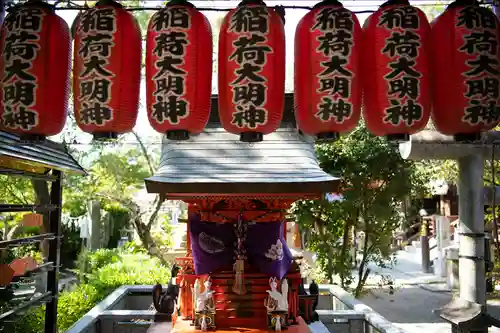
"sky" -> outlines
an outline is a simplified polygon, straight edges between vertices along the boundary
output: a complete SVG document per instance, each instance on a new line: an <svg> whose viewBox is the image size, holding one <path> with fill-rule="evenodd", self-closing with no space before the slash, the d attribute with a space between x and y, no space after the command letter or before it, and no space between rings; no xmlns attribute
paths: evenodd
<svg viewBox="0 0 500 333"><path fill-rule="evenodd" d="M294 45L293 45L295 30L298 22L308 11L307 9L286 9L286 22L285 26L286 42L286 77L285 88L286 92L293 92ZM147 144L153 144L160 143L161 136L153 130L149 124L145 108L145 83L143 78L141 85L141 89L140 98L141 100L138 119L134 129L144 140ZM354 12L363 12L376 10L384 1L374 0L365 1L357 0L355 1L342 1L344 7ZM219 23L227 12L223 11L202 11L211 23L213 31L214 49L214 57L217 57L217 37L219 30ZM224 0L214 1L206 0L201 1L190 1L197 7L201 9L206 8L230 9L236 7L240 1ZM306 6L311 7L318 3L318 1L313 1L291 0L286 1L280 0L269 0L265 1L268 6L284 5L285 6ZM421 7L424 11L434 9L436 4L445 5L452 1L442 1L416 0L411 2L414 5ZM61 16L70 27L78 13L76 10L61 10L56 13ZM82 148L89 145L92 139L92 136L79 131L77 141ZM157 7L161 5L162 0L152 0L148 1L144 1L143 7ZM217 92L217 73L214 67L212 82L212 90L215 95ZM356 13L361 26L370 14L368 13ZM130 135L124 140L125 143L136 144L135 139ZM60 141L61 137L57 136L52 138L56 141ZM81 5L86 1L72 1ZM439 6L438 10L442 10L443 6ZM152 14L155 11L148 11Z"/></svg>

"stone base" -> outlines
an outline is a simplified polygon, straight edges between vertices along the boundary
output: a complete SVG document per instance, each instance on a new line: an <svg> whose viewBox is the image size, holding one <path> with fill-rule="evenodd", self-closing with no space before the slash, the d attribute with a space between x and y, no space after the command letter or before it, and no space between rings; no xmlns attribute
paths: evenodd
<svg viewBox="0 0 500 333"><path fill-rule="evenodd" d="M285 329L288 325L288 312L286 311L272 311L267 314L267 320L268 326L270 329L275 330L277 320L281 320L281 330Z"/></svg>
<svg viewBox="0 0 500 333"><path fill-rule="evenodd" d="M202 319L205 318L208 330L212 330L216 328L215 321L215 312L209 311L201 311L195 313L194 324L195 328L197 329L201 329L201 327Z"/></svg>

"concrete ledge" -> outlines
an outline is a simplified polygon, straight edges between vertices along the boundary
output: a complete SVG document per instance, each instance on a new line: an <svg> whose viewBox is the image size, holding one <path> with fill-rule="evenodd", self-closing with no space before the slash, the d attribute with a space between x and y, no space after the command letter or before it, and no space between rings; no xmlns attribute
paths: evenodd
<svg viewBox="0 0 500 333"><path fill-rule="evenodd" d="M326 328L325 324L320 321L316 321L318 322L314 322L308 325L311 331L311 333L331 333L327 327Z"/></svg>
<svg viewBox="0 0 500 333"><path fill-rule="evenodd" d="M321 322L325 324L335 323L341 320L365 320L365 315L354 310L317 310L317 312Z"/></svg>
<svg viewBox="0 0 500 333"><path fill-rule="evenodd" d="M352 295L337 285L319 284L319 292L327 292L331 294L333 298L335 298L353 311L346 314L346 316L357 314L363 315L365 320L374 328L382 333L406 333L406 331L402 330L394 325L371 308L352 296ZM329 310L320 310L321 314L325 320L331 320L335 315L347 311L345 310L341 311ZM307 290L310 286L306 286Z"/></svg>
<svg viewBox="0 0 500 333"><path fill-rule="evenodd" d="M329 328L345 325L349 330L349 332L371 332L370 330L366 331L365 328L372 327L380 333L405 333L405 331L398 328L393 325L383 317L355 298L349 293L338 286L334 285L319 285L321 297L329 298L329 300L325 305L327 307L317 311L321 321L310 325L312 333L329 333ZM145 293L152 292L153 285L143 285L139 286L123 286L117 289L85 315L65 333L98 333L98 328L96 324L99 321L101 325L100 329L107 333L112 333L112 326L108 326L114 322L125 322L132 319L152 320L158 318L157 312L149 310L110 310L125 301L125 297L133 296L134 293ZM164 323L158 323L158 325L152 324L150 330L154 328L162 332L164 331ZM330 310L337 305L341 305L342 309ZM309 286L305 286L307 290Z"/></svg>
<svg viewBox="0 0 500 333"><path fill-rule="evenodd" d="M153 314L152 316L144 319L152 319L155 312L150 311L145 311L107 310L114 307L127 296L132 293L137 293L152 292L153 286L146 285L134 286L123 286L119 287L93 308L70 328L66 333L79 333L84 332L96 324L99 319L101 319L100 315L113 313L125 315L129 313L139 313L143 315L147 315L141 312L148 312L147 316L149 316L149 312ZM134 319L138 317L134 315Z"/></svg>
<svg viewBox="0 0 500 333"><path fill-rule="evenodd" d="M104 320L117 320L122 321L135 319L144 320L151 320L158 316L157 312L154 310L108 310L102 311L99 315L99 319Z"/></svg>
<svg viewBox="0 0 500 333"><path fill-rule="evenodd" d="M93 308L85 315L70 328L66 333L78 333L83 332L96 323L100 314L107 309L111 307L120 301L126 294L128 287L126 286L122 286L114 291L107 297Z"/></svg>

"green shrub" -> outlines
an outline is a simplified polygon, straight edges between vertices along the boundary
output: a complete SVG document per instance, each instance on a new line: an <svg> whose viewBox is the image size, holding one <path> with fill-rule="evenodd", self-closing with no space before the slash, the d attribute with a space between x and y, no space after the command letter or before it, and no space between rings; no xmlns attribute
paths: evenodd
<svg viewBox="0 0 500 333"><path fill-rule="evenodd" d="M70 292L65 292L60 295L58 303L58 315L57 320L58 328L58 332L64 332L72 326L77 321L81 318L99 302L108 295L101 293L93 286L84 284L79 286L74 290Z"/></svg>
<svg viewBox="0 0 500 333"><path fill-rule="evenodd" d="M166 267L161 265L158 260L149 257L143 254L124 254L121 261L113 263L103 267L89 277L89 284L97 286L100 290L111 291L123 285L130 285L145 284L147 285L159 283L168 283L170 275L170 270Z"/></svg>
<svg viewBox="0 0 500 333"><path fill-rule="evenodd" d="M123 251L130 253L141 253L146 254L147 252L147 251L141 244L136 242L137 241L132 241L125 243L123 246Z"/></svg>
<svg viewBox="0 0 500 333"><path fill-rule="evenodd" d="M96 251L92 252L85 249L79 253L77 265L78 269L77 271L79 280L82 284L83 283L87 282L88 275L93 273L97 271L101 268L107 265L121 260L121 254L118 249L100 249Z"/></svg>
<svg viewBox="0 0 500 333"><path fill-rule="evenodd" d="M69 329L74 323L80 319L97 304L117 288L123 285L154 284L158 282L167 283L170 277L170 269L160 264L158 259L150 257L144 254L133 254L112 250L101 250L88 254L89 266L94 269L87 274L87 283L81 284L72 291L59 294L58 309L58 333L62 333ZM14 325L13 330L8 330L9 333L39 333L44 331L44 307L39 307L31 310L27 313Z"/></svg>
<svg viewBox="0 0 500 333"><path fill-rule="evenodd" d="M98 271L101 268L107 265L114 263L119 262L121 258L120 252L116 249L100 249L94 252L90 252L88 255L89 271L90 273Z"/></svg>

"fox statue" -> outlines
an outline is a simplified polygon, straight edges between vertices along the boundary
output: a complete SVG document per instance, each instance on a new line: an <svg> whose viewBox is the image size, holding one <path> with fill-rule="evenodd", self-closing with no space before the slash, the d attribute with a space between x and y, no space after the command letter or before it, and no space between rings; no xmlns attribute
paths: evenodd
<svg viewBox="0 0 500 333"><path fill-rule="evenodd" d="M175 313L178 298L179 294L179 286L174 282L180 269L180 267L174 264L171 270L171 278L167 287L167 290L163 293L162 284L156 284L153 288L153 303L155 308L158 312L167 314L171 315Z"/></svg>

